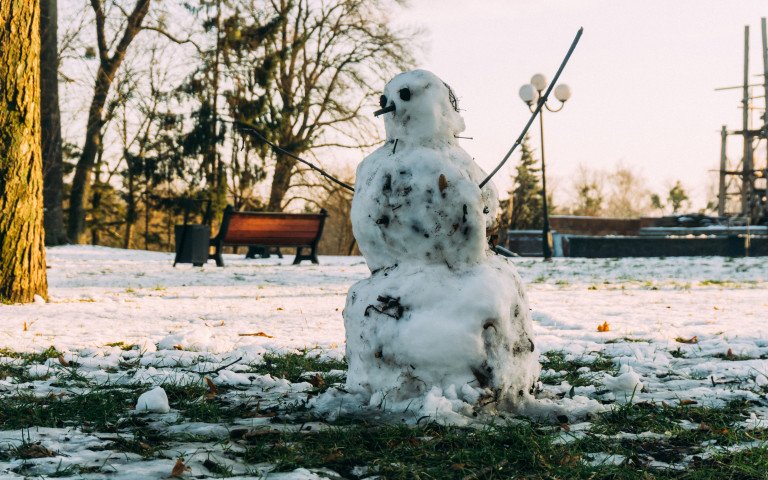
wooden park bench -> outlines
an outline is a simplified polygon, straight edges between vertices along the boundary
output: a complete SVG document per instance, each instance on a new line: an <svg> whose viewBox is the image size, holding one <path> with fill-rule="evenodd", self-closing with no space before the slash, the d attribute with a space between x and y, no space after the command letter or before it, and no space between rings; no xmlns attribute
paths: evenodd
<svg viewBox="0 0 768 480"><path fill-rule="evenodd" d="M222 255L224 246L296 247L296 256L293 264L298 264L304 260L309 260L315 264L319 263L317 256L317 246L321 237L327 212L323 209L320 214L297 214L277 212L252 212L248 211L236 212L231 205L225 209L219 232L210 242L211 246L215 247L215 252L208 257L216 261L218 267L224 266ZM303 254L303 249L310 249L309 254Z"/></svg>

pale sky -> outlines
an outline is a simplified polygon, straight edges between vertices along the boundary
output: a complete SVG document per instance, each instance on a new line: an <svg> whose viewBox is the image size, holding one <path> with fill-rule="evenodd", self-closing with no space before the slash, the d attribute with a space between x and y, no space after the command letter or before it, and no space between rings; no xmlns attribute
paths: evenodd
<svg viewBox="0 0 768 480"><path fill-rule="evenodd" d="M545 115L547 178L556 187L555 200L567 198L572 176L579 162L599 169L610 169L620 161L644 174L651 189L664 193L678 178L691 193L696 210L704 205L708 185L715 185L719 160L721 124L733 129L741 129L740 90L714 92L714 88L741 85L743 65L743 28L751 26L751 71L753 83L761 82L762 68L760 18L768 15L768 3L764 0L717 1L713 0L652 0L632 1L604 0L411 0L409 9L404 10L398 20L422 26L428 30L429 49L419 66L437 74L457 92L467 127L465 134L475 138L461 143L485 170L491 170L513 143L530 114L518 95L518 89L539 71L551 79L580 25L584 27L583 37L560 81L571 86L573 95L562 111ZM507 190L514 156L494 179L500 190ZM740 159L740 140L732 136L728 156ZM531 129L533 144L538 149L539 133L537 122ZM756 126L761 111L753 113Z"/></svg>

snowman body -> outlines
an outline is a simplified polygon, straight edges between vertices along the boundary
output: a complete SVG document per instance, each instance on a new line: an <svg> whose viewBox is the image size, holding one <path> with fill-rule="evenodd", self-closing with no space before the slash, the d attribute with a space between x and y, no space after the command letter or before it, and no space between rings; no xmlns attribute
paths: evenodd
<svg viewBox="0 0 768 480"><path fill-rule="evenodd" d="M539 372L528 305L520 278L508 259L494 254L487 245L487 231L494 229L498 205L496 189L490 182L481 190L478 185L486 175L454 138L465 128L451 89L436 76L422 69L398 75L386 85L381 105L392 110L384 115L388 142L364 159L357 170L352 220L354 235L371 271L371 276L350 287L344 312L348 369L347 390L369 397L372 404L393 409L423 401L427 394L444 396L457 410L485 406L512 408L529 398Z"/></svg>

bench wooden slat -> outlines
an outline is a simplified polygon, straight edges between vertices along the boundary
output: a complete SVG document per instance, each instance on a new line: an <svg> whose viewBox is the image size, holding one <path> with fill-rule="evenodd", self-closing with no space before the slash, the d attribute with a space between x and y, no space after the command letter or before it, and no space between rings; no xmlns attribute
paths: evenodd
<svg viewBox="0 0 768 480"><path fill-rule="evenodd" d="M295 264L306 258L317 264L316 250L323 228L327 214L323 211L319 214L294 214L279 212L234 212L230 206L225 211L220 232L210 243L216 247L216 254L213 255L218 265L222 266L221 250L225 245L240 246L289 246L298 248ZM301 255L302 247L311 248L311 255Z"/></svg>

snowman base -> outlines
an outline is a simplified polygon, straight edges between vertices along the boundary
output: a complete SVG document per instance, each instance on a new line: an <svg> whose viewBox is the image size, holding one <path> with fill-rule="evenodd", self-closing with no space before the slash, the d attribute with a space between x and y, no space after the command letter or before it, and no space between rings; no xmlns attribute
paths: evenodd
<svg viewBox="0 0 768 480"><path fill-rule="evenodd" d="M475 409L515 410L530 399L540 370L537 353L532 338L530 313L519 276L506 258L490 254L484 262L457 269L442 265L395 266L376 271L368 278L358 282L350 288L344 313L347 336L346 354L349 366L345 389L366 399L369 405L393 412L416 401L427 416L432 408L446 409L445 401L452 402L451 410L466 414Z"/></svg>

